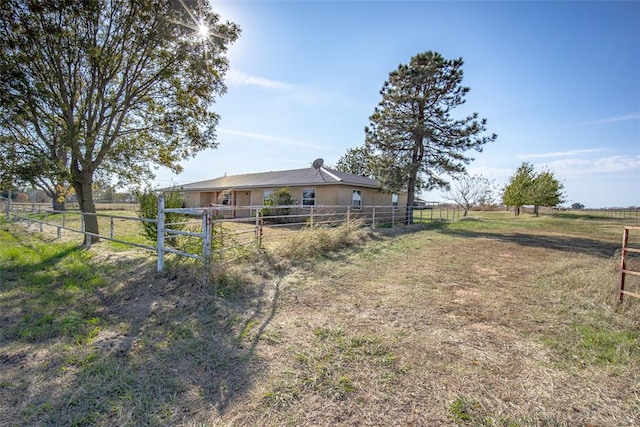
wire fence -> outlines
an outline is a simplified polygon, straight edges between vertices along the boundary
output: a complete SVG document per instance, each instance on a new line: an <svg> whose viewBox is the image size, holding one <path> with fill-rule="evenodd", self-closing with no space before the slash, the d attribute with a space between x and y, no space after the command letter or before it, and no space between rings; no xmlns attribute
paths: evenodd
<svg viewBox="0 0 640 427"><path fill-rule="evenodd" d="M628 219L635 219L637 222L640 218L640 208L632 207L628 208L603 208L595 210L601 215L607 216L615 218Z"/></svg>

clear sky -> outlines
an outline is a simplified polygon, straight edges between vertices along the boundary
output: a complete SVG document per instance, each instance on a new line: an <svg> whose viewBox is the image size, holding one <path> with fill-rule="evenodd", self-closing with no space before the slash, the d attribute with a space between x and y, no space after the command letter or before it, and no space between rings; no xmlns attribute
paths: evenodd
<svg viewBox="0 0 640 427"><path fill-rule="evenodd" d="M482 153L475 153L468 170L504 184L524 160L532 163L537 170L550 169L564 184L569 205L577 201L589 207L640 206L640 2L430 1L213 1L213 9L225 19L240 24L243 33L228 53L231 68L226 78L228 91L213 107L222 117L217 131L219 148L202 152L184 164L184 172L178 176L159 169L156 184L160 186L176 185L228 175L310 167L314 159L321 158L333 165L348 149L363 146L367 120L380 100L379 92L389 73L418 53L433 49L447 58L464 58L464 85L470 87L466 104L458 109L460 115L476 112L488 120L488 132L498 134L498 140L485 146ZM421 196L428 200L441 200L438 190Z"/></svg>

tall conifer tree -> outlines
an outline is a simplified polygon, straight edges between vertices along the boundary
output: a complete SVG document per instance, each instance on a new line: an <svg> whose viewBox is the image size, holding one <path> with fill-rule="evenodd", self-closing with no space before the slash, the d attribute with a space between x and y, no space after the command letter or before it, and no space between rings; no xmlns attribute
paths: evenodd
<svg viewBox="0 0 640 427"><path fill-rule="evenodd" d="M376 176L385 191L394 192L406 189L408 193L406 211L406 222L412 223L413 209L416 191L446 187L448 183L442 174L464 173L467 164L473 159L465 154L470 150L481 151L483 145L496 139L497 135L485 135L487 119L479 119L477 113L457 119L452 114L456 108L463 104L469 88L463 86L462 58L447 60L437 52L427 51L414 56L408 64L402 64L389 75L380 92L382 98L371 117L369 126L365 129L367 146L372 150L371 163Z"/></svg>

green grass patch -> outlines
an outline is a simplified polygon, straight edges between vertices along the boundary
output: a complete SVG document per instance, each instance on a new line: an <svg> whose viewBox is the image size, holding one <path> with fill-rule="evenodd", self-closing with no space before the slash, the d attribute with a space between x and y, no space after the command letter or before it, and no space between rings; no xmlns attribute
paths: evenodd
<svg viewBox="0 0 640 427"><path fill-rule="evenodd" d="M618 330L609 328L605 329L597 327L584 325L576 325L575 329L578 335L578 350L581 359L595 364L616 365L624 365L628 363L632 360L640 361L640 339L637 331L627 330Z"/></svg>
<svg viewBox="0 0 640 427"><path fill-rule="evenodd" d="M72 244L55 242L44 242L35 235L2 229L0 233L0 239L4 243L0 247L0 268L3 272L2 277L0 299L0 308L4 313L13 312L14 319L3 332L4 337L33 341L63 337L78 341L85 341L93 329L99 325L101 320L94 305L88 302L94 290L105 285L107 280L93 267L91 260L92 254Z"/></svg>
<svg viewBox="0 0 640 427"><path fill-rule="evenodd" d="M518 421L507 417L491 415L484 406L476 399L466 396L458 396L455 400L450 403L448 410L452 420L458 425L484 427L516 427L534 425L540 425L537 423L532 423L529 421Z"/></svg>
<svg viewBox="0 0 640 427"><path fill-rule="evenodd" d="M293 404L299 398L302 393L299 382L294 373L289 372L285 372L282 378L277 379L270 382L268 389L263 395L263 399L268 406L283 409Z"/></svg>

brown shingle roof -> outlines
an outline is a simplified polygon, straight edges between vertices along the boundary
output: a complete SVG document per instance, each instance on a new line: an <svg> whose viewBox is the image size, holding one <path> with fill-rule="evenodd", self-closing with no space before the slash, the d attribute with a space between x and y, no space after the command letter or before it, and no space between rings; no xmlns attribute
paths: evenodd
<svg viewBox="0 0 640 427"><path fill-rule="evenodd" d="M316 169L312 167L311 168L236 175L226 176L210 180L203 181L182 185L183 191L205 191L233 189L267 188L271 187L276 188L291 186L316 185L341 184L364 187L378 188L379 184L376 180L352 174L331 170L324 168Z"/></svg>

